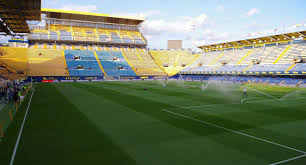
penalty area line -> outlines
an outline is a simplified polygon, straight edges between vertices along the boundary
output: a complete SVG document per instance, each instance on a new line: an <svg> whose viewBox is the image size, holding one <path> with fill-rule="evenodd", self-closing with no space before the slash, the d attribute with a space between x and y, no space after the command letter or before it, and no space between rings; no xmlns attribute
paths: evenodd
<svg viewBox="0 0 306 165"><path fill-rule="evenodd" d="M256 99L261 97L250 97L248 98L242 99L241 102L242 103L246 100L252 99Z"/></svg>
<svg viewBox="0 0 306 165"><path fill-rule="evenodd" d="M16 143L14 149L10 162L10 165L13 165L14 163L14 161L18 147L20 141L24 126L27 116L29 108L31 104L32 98L35 91L36 86L36 82L35 85L33 89L33 91L30 98L27 108L22 124L20 130Z"/></svg>
<svg viewBox="0 0 306 165"><path fill-rule="evenodd" d="M297 97L299 98L285 99L280 99L266 100L250 101L243 102L246 100L242 99L244 101L242 102L241 103L241 99L239 103L235 103L221 104L213 104L197 105L191 106L179 107L167 108L168 110L171 109L187 109L199 107L208 107L212 106L227 105L232 105L247 104L253 103L268 102L283 101L297 100L306 98L306 97Z"/></svg>
<svg viewBox="0 0 306 165"><path fill-rule="evenodd" d="M178 116L192 120L200 123L208 125L221 129L244 136L258 140L264 142L275 145L281 147L291 150L301 153L306 154L306 152L301 150L297 149L284 145L274 142L267 140L251 135L237 131L221 126L207 122L194 118L181 114L175 112L169 111L165 109L162 109L162 111L170 113Z"/></svg>
<svg viewBox="0 0 306 165"><path fill-rule="evenodd" d="M270 164L271 165L277 165L289 162L290 161L296 160L301 158L306 157L306 154L303 155L295 157L289 159L274 163Z"/></svg>
<svg viewBox="0 0 306 165"><path fill-rule="evenodd" d="M211 106L226 105L230 105L245 104L259 102L265 102L278 101L276 100L260 100L258 101L241 102L237 103L219 104L211 104L199 105L189 106L181 107L167 108L170 109L187 109L199 107L207 107Z"/></svg>

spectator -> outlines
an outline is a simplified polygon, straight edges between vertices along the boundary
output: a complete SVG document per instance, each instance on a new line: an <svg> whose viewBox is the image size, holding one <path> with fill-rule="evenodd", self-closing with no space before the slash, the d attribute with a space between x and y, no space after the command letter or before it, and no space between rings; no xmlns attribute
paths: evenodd
<svg viewBox="0 0 306 165"><path fill-rule="evenodd" d="M1 104L4 103L4 98L5 100L4 96L5 98L5 92L4 94L3 88L1 88L0 93L0 102Z"/></svg>
<svg viewBox="0 0 306 165"><path fill-rule="evenodd" d="M12 102L14 97L14 92L11 88L9 91L10 91L9 94L9 101Z"/></svg>
<svg viewBox="0 0 306 165"><path fill-rule="evenodd" d="M13 97L13 101L15 102L19 101L18 91L16 87L14 90Z"/></svg>

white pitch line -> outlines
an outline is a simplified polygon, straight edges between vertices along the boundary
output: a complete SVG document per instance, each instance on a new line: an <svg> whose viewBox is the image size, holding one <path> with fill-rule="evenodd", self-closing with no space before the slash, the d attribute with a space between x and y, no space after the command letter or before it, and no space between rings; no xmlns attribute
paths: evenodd
<svg viewBox="0 0 306 165"><path fill-rule="evenodd" d="M262 102L275 101L284 101L297 100L306 98L306 97L296 97L298 98L286 99L282 99L270 100L256 101L248 101L243 104L250 103Z"/></svg>
<svg viewBox="0 0 306 165"><path fill-rule="evenodd" d="M191 106L181 107L167 108L170 109L179 109L183 108L181 109L186 109L198 107L214 106L221 105L229 105L240 104L244 104L258 102L263 102L278 101L276 100L262 100L260 101L255 101L243 103L239 102L241 103L235 103L221 104L213 104L199 105Z"/></svg>
<svg viewBox="0 0 306 165"><path fill-rule="evenodd" d="M13 165L14 163L14 161L18 147L21 137L24 126L28 112L32 99L33 95L35 91L36 86L36 82L35 85L33 89L33 91L30 98L27 108L22 124L20 130L16 143L14 149L13 153L11 158L10 165Z"/></svg>
<svg viewBox="0 0 306 165"><path fill-rule="evenodd" d="M287 146L274 142L257 137L256 137L252 135L247 134L240 132L227 128L217 125L207 122L197 119L187 116L181 114L166 110L167 109L163 109L161 110L172 114L173 114L198 122L208 125L218 128L223 129L227 131L242 135L247 137L251 138L268 143L285 148L301 153L306 154L306 152Z"/></svg>
<svg viewBox="0 0 306 165"><path fill-rule="evenodd" d="M255 103L260 102L268 102L279 101L294 100L302 99L306 98L306 97L298 97L300 98L286 99L282 99L274 100L276 99L270 100L265 100L251 101L236 103L220 104L209 104L201 105L189 106L181 107L167 108L170 109L186 109L198 107L214 106L223 105L228 105L243 104Z"/></svg>
<svg viewBox="0 0 306 165"><path fill-rule="evenodd" d="M242 103L246 100L254 99L255 98L260 98L258 97L250 97L248 98L242 99L241 102Z"/></svg>
<svg viewBox="0 0 306 165"><path fill-rule="evenodd" d="M300 159L301 158L306 157L306 154L299 156L285 160L278 162L270 164L271 165L277 165L281 164L294 160Z"/></svg>

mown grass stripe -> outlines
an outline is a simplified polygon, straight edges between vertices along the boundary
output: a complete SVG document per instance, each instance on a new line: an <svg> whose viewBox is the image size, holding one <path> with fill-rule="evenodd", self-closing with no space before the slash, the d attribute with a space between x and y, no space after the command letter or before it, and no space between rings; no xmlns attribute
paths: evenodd
<svg viewBox="0 0 306 165"><path fill-rule="evenodd" d="M212 138L212 140L225 145L228 147L235 147L232 149L238 149L237 144L233 143L232 138L224 139L220 139L215 137L221 136L226 133L226 130L222 130L214 128L200 128L196 127L195 123L188 121L188 119L180 119L170 114L166 115L163 111L157 110L157 109L176 107L167 104L151 100L145 97L135 96L131 94L133 92L127 93L124 91L117 91L114 89L104 86L95 87L94 85L90 85L85 83L77 83L75 87L86 89L104 98L111 100L117 100L121 98L125 98L124 101L117 102L122 105L126 106L132 110L145 114L151 117L174 126L181 129L191 133L197 135L208 138ZM249 148L244 148L247 146L239 145L239 149L252 155L258 156L263 154L258 149L252 150ZM235 125L242 127L237 129L256 128L256 126L247 125L231 121L227 124L234 126ZM218 117L214 117L213 120L227 122L227 121ZM145 108L141 105L150 105L150 108ZM264 148L268 148L274 150L272 146L265 146ZM261 143L262 147L265 145ZM234 139L237 140L237 137Z"/></svg>
<svg viewBox="0 0 306 165"><path fill-rule="evenodd" d="M274 142L267 140L251 135L247 134L237 131L214 124L197 119L187 116L181 114L166 110L167 109L162 109L163 111L177 115L182 117L187 118L191 120L195 121L212 126L216 127L217 128L223 129L227 131L231 132L244 136L251 138L268 143L285 148L301 153L306 154L306 152L301 150L297 149L284 145Z"/></svg>

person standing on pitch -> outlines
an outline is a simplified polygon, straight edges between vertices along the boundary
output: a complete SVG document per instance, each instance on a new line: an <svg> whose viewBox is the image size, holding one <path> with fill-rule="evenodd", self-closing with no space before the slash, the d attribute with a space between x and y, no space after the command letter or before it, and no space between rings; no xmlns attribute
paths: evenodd
<svg viewBox="0 0 306 165"><path fill-rule="evenodd" d="M243 93L242 97L248 97L247 94L247 88L245 87L244 86Z"/></svg>

